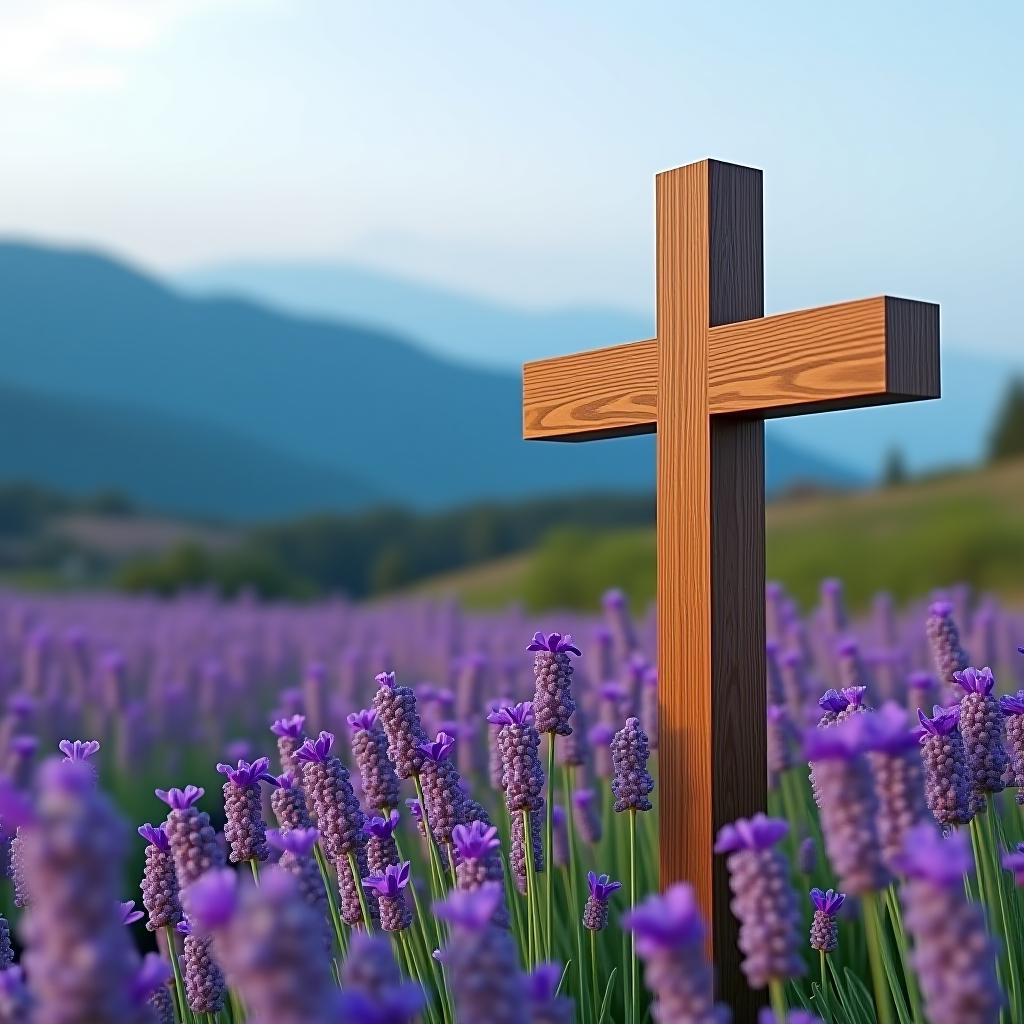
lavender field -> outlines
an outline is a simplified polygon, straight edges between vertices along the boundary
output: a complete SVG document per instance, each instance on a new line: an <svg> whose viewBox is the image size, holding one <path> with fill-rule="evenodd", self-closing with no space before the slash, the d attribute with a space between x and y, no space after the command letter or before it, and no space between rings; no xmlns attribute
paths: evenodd
<svg viewBox="0 0 1024 1024"><path fill-rule="evenodd" d="M724 1024L732 1015L704 953L705 925L686 884L657 891L657 680L653 614L610 592L600 616L466 613L453 603L420 598L376 604L270 605L193 595L177 599L0 594L1 818L7 875L0 940L0 1024L427 1022ZM882 594L866 617L848 617L840 583L825 581L816 607L800 611L778 586L768 591L769 813L722 828L715 849L728 862L747 980L767 993L764 1023L923 1024L1024 1021L1024 900L1024 829L1018 800L1024 772L1024 617L959 587L898 609Z"/></svg>

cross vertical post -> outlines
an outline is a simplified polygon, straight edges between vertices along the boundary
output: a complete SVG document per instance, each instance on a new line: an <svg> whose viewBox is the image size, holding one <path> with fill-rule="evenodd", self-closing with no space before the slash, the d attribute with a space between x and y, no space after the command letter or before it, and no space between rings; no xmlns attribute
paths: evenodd
<svg viewBox="0 0 1024 1024"><path fill-rule="evenodd" d="M523 380L523 430L525 439L582 441L657 431L657 472L660 870L663 887L682 879L691 882L705 914L722 997L733 1007L735 1024L753 1024L763 994L749 991L742 974L725 865L711 850L720 826L764 809L766 802L766 743L764 419L933 398L940 396L938 306L885 296L765 317L763 311L762 181L759 170L708 160L661 173L656 178L657 338L525 364Z"/></svg>
<svg viewBox="0 0 1024 1024"><path fill-rule="evenodd" d="M728 879L723 858L711 858L714 835L723 824L763 809L766 803L765 583L763 421L757 418L711 417L708 394L709 327L763 316L762 185L758 170L707 161L658 174L656 187L658 387L657 492L659 732L659 808L662 836L685 837L685 841L660 844L661 878L689 880L705 907L715 908L709 924L717 970L740 1020L751 993L733 982L739 975L736 923L729 911Z"/></svg>

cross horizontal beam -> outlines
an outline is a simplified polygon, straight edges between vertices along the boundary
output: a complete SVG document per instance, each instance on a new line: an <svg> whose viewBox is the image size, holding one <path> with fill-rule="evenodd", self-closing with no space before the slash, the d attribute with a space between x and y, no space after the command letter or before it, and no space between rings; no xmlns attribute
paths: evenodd
<svg viewBox="0 0 1024 1024"><path fill-rule="evenodd" d="M940 397L938 305L882 296L711 327L708 338L708 403L711 414L741 414L759 419ZM658 365L657 340L651 339L527 363L524 368L523 434L525 439L578 441L653 432L657 425Z"/></svg>

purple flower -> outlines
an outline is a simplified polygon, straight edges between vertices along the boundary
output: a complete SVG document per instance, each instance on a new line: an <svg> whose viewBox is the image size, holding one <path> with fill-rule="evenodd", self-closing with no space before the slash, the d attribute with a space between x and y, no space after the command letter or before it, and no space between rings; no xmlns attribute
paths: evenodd
<svg viewBox="0 0 1024 1024"><path fill-rule="evenodd" d="M454 737L445 732L439 732L435 740L419 743L416 748L421 751L427 759L436 764L447 759L454 748L456 742Z"/></svg>
<svg viewBox="0 0 1024 1024"><path fill-rule="evenodd" d="M768 850L789 832L789 825L785 820L769 818L760 812L750 819L739 819L734 823L724 826L719 832L714 849L716 853L729 853L741 850Z"/></svg>
<svg viewBox="0 0 1024 1024"><path fill-rule="evenodd" d="M547 637L538 631L527 650L536 652L534 663L535 693L532 705L536 726L539 732L562 736L571 735L573 731L570 721L577 708L572 693L572 677L574 671L569 654L580 655L579 649L571 644L571 636L554 633Z"/></svg>
<svg viewBox="0 0 1024 1024"><path fill-rule="evenodd" d="M135 910L135 900L123 901L119 903L122 924L127 925L133 924L143 919L145 915L142 911Z"/></svg>
<svg viewBox="0 0 1024 1024"><path fill-rule="evenodd" d="M1019 843L1015 849L1004 854L1002 858L1002 864L1005 869L1013 873L1015 882L1019 886L1024 886L1024 843Z"/></svg>
<svg viewBox="0 0 1024 1024"><path fill-rule="evenodd" d="M810 899L815 908L810 933L810 942L811 948L821 952L832 953L838 948L838 931L837 916L846 899L846 895L830 889L826 891L815 888L810 891Z"/></svg>
<svg viewBox="0 0 1024 1024"><path fill-rule="evenodd" d="M172 969L159 953L150 953L145 956L132 981L131 990L133 1001L138 1005L147 1001L157 990L165 988L172 975Z"/></svg>
<svg viewBox="0 0 1024 1024"><path fill-rule="evenodd" d="M205 793L204 788L188 785L184 789L174 788L168 791L158 789L154 791L156 796L173 810L182 810L194 806Z"/></svg>
<svg viewBox="0 0 1024 1024"><path fill-rule="evenodd" d="M843 889L858 895L883 888L888 881L877 830L877 803L873 776L864 757L864 726L855 717L829 728L810 730L805 739L805 752L814 765L814 776L820 797L821 819L828 857Z"/></svg>
<svg viewBox="0 0 1024 1024"><path fill-rule="evenodd" d="M676 884L663 894L651 896L624 916L623 925L634 933L637 952L644 962L646 987L655 995L651 1019L661 1022L692 1022L702 1024L727 1024L731 1016L725 1007L714 1004L714 976L703 949L705 931L692 888L685 884Z"/></svg>
<svg viewBox="0 0 1024 1024"><path fill-rule="evenodd" d="M825 711L837 714L847 708L850 702L845 696L835 689L828 689L818 701L818 705Z"/></svg>
<svg viewBox="0 0 1024 1024"><path fill-rule="evenodd" d="M353 731L368 731L373 729L378 717L378 711L372 707L368 709L364 709L351 713L347 717L347 723Z"/></svg>
<svg viewBox="0 0 1024 1024"><path fill-rule="evenodd" d="M466 825L457 825L452 832L453 843L460 858L474 860L481 860L492 850L500 849L500 841L497 834L497 828L480 821L474 821Z"/></svg>
<svg viewBox="0 0 1024 1024"><path fill-rule="evenodd" d="M571 1000L558 994L558 989L563 972L561 965L554 962L537 965L526 979L527 993L531 1014L531 1024L571 1024L573 1015L573 1004Z"/></svg>
<svg viewBox="0 0 1024 1024"><path fill-rule="evenodd" d="M967 837L961 833L954 832L945 838L931 825L923 824L911 830L907 836L904 851L897 863L897 868L905 877L925 880L943 886L962 886L964 876L973 874L974 863Z"/></svg>
<svg viewBox="0 0 1024 1024"><path fill-rule="evenodd" d="M968 667L960 671L954 671L953 676L954 681L962 687L965 692L986 696L992 693L995 683L994 677L991 669L987 667L980 670L972 667Z"/></svg>
<svg viewBox="0 0 1024 1024"><path fill-rule="evenodd" d="M598 875L589 870L587 877L589 895L584 908L582 920L584 927L591 931L601 931L608 925L608 906L611 896L623 886L620 882L611 880L609 875L605 874Z"/></svg>
<svg viewBox="0 0 1024 1024"><path fill-rule="evenodd" d="M275 782L274 778L269 771L269 758L262 757L251 763L245 760L238 760L237 767L222 763L216 764L216 770L227 777L232 784L240 788L247 788L257 786L262 781Z"/></svg>
<svg viewBox="0 0 1024 1024"><path fill-rule="evenodd" d="M387 671L376 674L375 681L379 687L395 688L396 684L396 673L393 671Z"/></svg>
<svg viewBox="0 0 1024 1024"><path fill-rule="evenodd" d="M527 652L542 652L559 653L566 652L577 656L581 656L581 651L574 645L572 636L568 634L561 634L554 632L546 637L544 633L537 631L527 648Z"/></svg>
<svg viewBox="0 0 1024 1024"><path fill-rule="evenodd" d="M956 730L959 724L959 708L955 706L951 707L943 707L937 704L933 708L933 713L930 719L922 709L918 708L918 717L923 731L919 740L923 742L928 735L939 736L948 735Z"/></svg>
<svg viewBox="0 0 1024 1024"><path fill-rule="evenodd" d="M156 826L146 822L144 825L138 827L137 832L147 843L157 848L163 852L169 852L170 848L169 840L166 831L162 825Z"/></svg>
<svg viewBox="0 0 1024 1024"><path fill-rule="evenodd" d="M901 889L906 930L913 940L912 963L916 971L923 999L925 1016L933 1024L961 1024L996 1020L1003 1001L996 976L997 949L987 930L983 906L967 901L963 879L973 871L973 860L966 835L954 833L944 840L933 826L923 825L910 831L898 869L906 876ZM948 969L956 963L956 971Z"/></svg>
<svg viewBox="0 0 1024 1024"><path fill-rule="evenodd" d="M741 819L719 830L715 851L727 853L733 911L740 923L739 946L744 955L742 968L751 987L762 988L770 982L800 976L804 969L799 953L798 927L800 918L796 896L790 884L788 863L776 846L788 830L788 823L759 814L750 819Z"/></svg>
<svg viewBox="0 0 1024 1024"><path fill-rule="evenodd" d="M654 789L654 781L647 768L650 754L649 741L637 718L628 718L622 730L616 733L612 743L613 778L612 790L615 797L614 810L620 813L626 811L650 811L653 806L648 796Z"/></svg>
<svg viewBox="0 0 1024 1024"><path fill-rule="evenodd" d="M238 878L234 871L225 868L209 871L183 891L182 897L194 935L221 928L231 919L238 905Z"/></svg>
<svg viewBox="0 0 1024 1024"><path fill-rule="evenodd" d="M387 817L373 817L369 819L366 824L366 830L370 835L379 839L386 839L392 837L397 828L400 821L400 816L397 810L391 810Z"/></svg>
<svg viewBox="0 0 1024 1024"><path fill-rule="evenodd" d="M383 874L370 876L361 880L364 888L375 890L378 895L393 899L398 897L404 888L409 884L411 867L410 862L405 861L398 865L388 865Z"/></svg>
<svg viewBox="0 0 1024 1024"><path fill-rule="evenodd" d="M526 1024L529 1018L526 1006L526 988L519 971L516 947L509 931L491 924L502 897L501 887L496 883L486 883L478 889L470 891L457 889L442 903L434 903L435 914L452 925L451 937L443 952L444 969L454 998L457 1021L488 1021L492 1024Z"/></svg>
<svg viewBox="0 0 1024 1024"><path fill-rule="evenodd" d="M68 761L87 761L100 750L100 743L94 740L86 741L77 740L73 741L65 739L58 744L58 748Z"/></svg>
<svg viewBox="0 0 1024 1024"><path fill-rule="evenodd" d="M532 702L527 701L501 707L493 711L487 715L487 721L494 725L506 725L523 726L532 721Z"/></svg>
<svg viewBox="0 0 1024 1024"><path fill-rule="evenodd" d="M812 888L810 892L810 899L816 910L835 916L846 900L846 895L831 889L824 891L818 888Z"/></svg>
<svg viewBox="0 0 1024 1024"><path fill-rule="evenodd" d="M334 734L322 730L316 740L307 739L302 745L297 748L294 755L295 760L301 764L320 763L327 761L331 754L335 738Z"/></svg>
<svg viewBox="0 0 1024 1024"><path fill-rule="evenodd" d="M417 746L428 739L421 722L416 695L410 687L397 684L393 671L377 675L378 688L372 704L378 713L380 722L387 737L388 756L399 778L404 780L420 774L424 758Z"/></svg>
<svg viewBox="0 0 1024 1024"><path fill-rule="evenodd" d="M267 831L266 837L270 845L282 852L288 852L297 857L307 857L311 855L314 848L319 839L319 831L315 828L295 828L287 831L283 831L275 829Z"/></svg>
<svg viewBox="0 0 1024 1024"><path fill-rule="evenodd" d="M272 733L279 737L288 737L294 739L302 738L303 728L306 720L304 715L296 714L285 718L280 718L272 722L270 728Z"/></svg>
<svg viewBox="0 0 1024 1024"><path fill-rule="evenodd" d="M1024 688L1011 695L1005 695L999 698L1000 706L1004 714L1008 716L1019 715L1024 715Z"/></svg>

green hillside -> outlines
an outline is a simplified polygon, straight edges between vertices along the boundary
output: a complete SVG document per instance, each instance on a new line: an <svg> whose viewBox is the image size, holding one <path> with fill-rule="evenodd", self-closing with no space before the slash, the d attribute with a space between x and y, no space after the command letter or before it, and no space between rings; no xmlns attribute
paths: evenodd
<svg viewBox="0 0 1024 1024"><path fill-rule="evenodd" d="M935 588L961 580L1011 598L1024 596L1024 460L993 468L920 481L884 490L781 501L768 506L768 578L779 580L805 605L813 601L821 578L834 575L844 579L852 606L863 606L877 589L889 589L899 598L917 597ZM420 589L459 594L469 602L490 607L508 600L522 600L530 607L595 607L603 590L612 585L623 587L639 607L654 597L655 545L653 530L642 528L613 531L562 529L551 532L531 556L433 580Z"/></svg>

